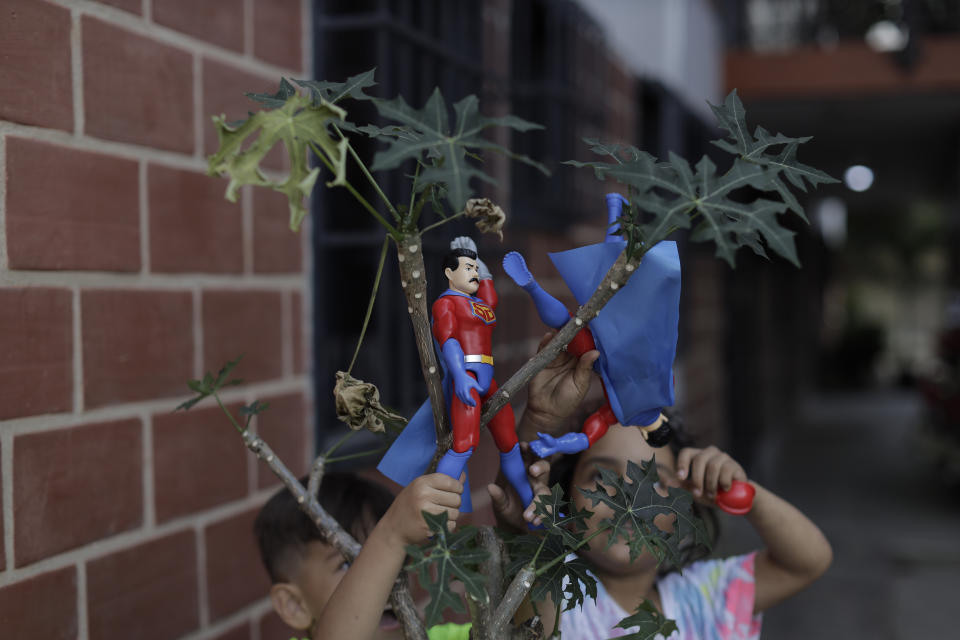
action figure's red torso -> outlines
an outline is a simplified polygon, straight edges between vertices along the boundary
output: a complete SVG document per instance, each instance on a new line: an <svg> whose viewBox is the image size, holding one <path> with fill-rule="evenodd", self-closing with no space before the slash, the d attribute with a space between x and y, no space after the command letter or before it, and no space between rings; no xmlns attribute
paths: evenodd
<svg viewBox="0 0 960 640"><path fill-rule="evenodd" d="M441 348L446 341L451 338L457 339L466 355L483 355L492 356L492 332L496 324L495 309L498 301L492 279L483 279L475 296L469 296L448 290L435 301L432 307L433 327L433 334Z"/></svg>

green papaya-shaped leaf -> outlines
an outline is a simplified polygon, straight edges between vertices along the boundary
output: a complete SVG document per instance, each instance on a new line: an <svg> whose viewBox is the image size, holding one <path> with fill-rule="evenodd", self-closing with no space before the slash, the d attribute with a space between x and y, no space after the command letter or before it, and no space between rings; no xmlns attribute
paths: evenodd
<svg viewBox="0 0 960 640"><path fill-rule="evenodd" d="M645 600L637 607L636 612L620 621L616 626L628 630L637 626L637 630L625 635L617 637L623 640L653 640L659 636L664 638L668 637L677 630L675 621L668 619L649 602Z"/></svg>
<svg viewBox="0 0 960 640"><path fill-rule="evenodd" d="M238 127L231 127L222 116L215 116L213 120L217 127L221 147L208 160L208 172L212 175L225 175L231 178L226 192L227 199L235 203L239 188L247 184L274 188L288 196L291 229L296 230L307 213L303 202L311 193L320 168L308 168L308 149L316 149L322 154L335 176L328 186L343 185L345 180L347 139L334 140L327 129L328 122L344 119L346 112L330 103L312 104L310 98L294 94L279 108L254 114ZM290 169L286 179L278 181L269 180L259 166L266 155L278 142L283 142L289 158Z"/></svg>
<svg viewBox="0 0 960 640"><path fill-rule="evenodd" d="M523 567L535 561L536 567L541 568L542 573L537 573L529 595L533 602L542 602L549 594L554 604L563 603L563 610L569 610L583 605L586 598L596 599L597 593L597 580L589 570L589 565L585 560L571 552L572 548L566 544L561 536L547 534L545 541L540 535L527 534L518 536L505 536L510 559L507 569L507 575L514 575Z"/></svg>
<svg viewBox="0 0 960 640"><path fill-rule="evenodd" d="M482 137L482 131L494 126L506 126L522 132L542 127L514 116L492 118L480 115L476 96L468 96L454 105L455 121L451 128L447 104L437 88L420 110L414 109L401 96L390 100L373 100L380 115L402 126L402 135L380 136L387 141L389 146L376 154L372 167L375 171L392 169L411 159L422 162L425 157L433 162L425 162L417 183L419 191L437 184L453 211L459 212L474 193L469 182L474 178L494 183L493 178L467 160L482 150L497 151L549 174L543 165L525 156L517 154Z"/></svg>
<svg viewBox="0 0 960 640"><path fill-rule="evenodd" d="M425 612L427 626L431 626L440 621L442 612L448 608L461 612L465 611L460 596L450 589L450 580L455 578L463 584L468 595L479 602L486 602L488 598L485 587L485 577L476 569L490 554L473 542L478 532L477 527L467 526L453 533L447 530L447 512L435 515L425 511L421 513L433 535L425 547L411 545L406 548L411 560L406 569L417 571L420 584L429 594L430 600Z"/></svg>
<svg viewBox="0 0 960 640"><path fill-rule="evenodd" d="M605 521L610 527L608 546L621 539L627 544L631 560L636 559L646 548L660 561L669 558L674 565L681 565L681 552L686 544L710 545L704 523L694 515L692 508L692 498L689 492L674 488L667 488L667 497L658 493L659 480L655 460L651 459L638 465L628 460L625 478L621 477L607 467L598 466L601 486L596 489L578 489L596 506L602 503L612 511L611 517ZM661 515L674 516L672 530L663 530L654 523L654 519Z"/></svg>
<svg viewBox="0 0 960 640"><path fill-rule="evenodd" d="M369 70L350 77L345 82L336 82L312 80L294 80L297 84L310 90L314 100L314 104L319 106L325 103L335 104L346 98L350 98L358 100L369 100L374 97L367 94L363 90L377 85L374 79L376 67Z"/></svg>

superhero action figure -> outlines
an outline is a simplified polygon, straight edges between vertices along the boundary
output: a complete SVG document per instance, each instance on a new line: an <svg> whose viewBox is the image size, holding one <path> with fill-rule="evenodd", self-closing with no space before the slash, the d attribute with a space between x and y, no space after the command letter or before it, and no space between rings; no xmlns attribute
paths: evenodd
<svg viewBox="0 0 960 640"><path fill-rule="evenodd" d="M490 271L478 257L473 239L462 237L451 242L451 250L444 259L443 268L449 287L434 303L432 309L432 330L445 372L443 386L453 432L453 446L438 463L437 471L459 479L478 442L482 402L496 392L498 386L493 377L492 332L496 324L497 296ZM401 484L405 484L425 471L435 446L429 401L423 405L388 451L378 467L384 474ZM488 427L500 452L501 469L526 507L533 499L518 444L512 407L507 403L491 420ZM469 511L469 488L465 487L461 511Z"/></svg>
<svg viewBox="0 0 960 640"><path fill-rule="evenodd" d="M656 251L655 260L645 257L641 267L655 263L634 276L622 293L617 294L617 303L637 303L629 312L632 331L608 333L617 340L612 348L601 348L601 357L594 365L601 375L605 404L586 419L581 432L573 432L557 437L542 433L529 446L538 457L547 457L556 453L577 453L594 444L615 423L637 425L652 447L661 447L669 442L672 432L669 422L659 408L673 404L672 365L677 337L677 312L679 301L679 260L669 260L676 254L675 243L660 243L647 254ZM503 260L504 269L514 282L530 295L543 322L554 329L560 329L572 316L564 304L545 291L532 276L521 254L510 251ZM637 395L638 389L616 383L621 381L611 374L606 355L614 353L631 358L632 363L642 359L636 370L649 372L655 388L646 387L647 394ZM607 194L608 232L604 242L615 248L618 255L625 241L616 233L623 205L626 201L619 193ZM592 322L577 333L566 348L567 352L578 358L585 353L598 348L591 326ZM644 277L648 283L654 279L660 284L653 299L637 296L629 284ZM645 312L640 309L667 315L667 322L655 326L636 314ZM626 415L619 397L625 393L635 395ZM642 349L638 345L654 343L660 347L673 344L673 348L656 350ZM575 270L570 272L581 278L588 274L597 275L597 269ZM619 410L619 415L611 408L611 394ZM612 310L609 304L602 315L609 316ZM635 373L630 375L628 382L635 382ZM583 267L591 262L588 255Z"/></svg>
<svg viewBox="0 0 960 640"><path fill-rule="evenodd" d="M593 366L601 378L606 403L585 421L581 432L567 433L557 437L542 433L530 445L536 456L545 457L558 453L575 453L586 449L602 437L613 424L638 426L652 447L666 446L672 436L672 428L660 408L674 405L674 393L672 368L678 336L680 284L680 264L675 242L663 241L648 249L635 273L624 287L613 296L598 316L581 329L567 347L567 352L577 357L596 348L601 354ZM608 231L604 242L549 255L579 304L585 304L624 248L625 240L616 233L625 198L618 193L607 194ZM554 329L560 329L572 317L565 305L541 288L528 269L521 254L513 251L505 256L503 266L507 274L530 295L543 322ZM749 512L752 495L745 495L744 487L734 486L725 494L718 495L716 504L726 511L738 514Z"/></svg>

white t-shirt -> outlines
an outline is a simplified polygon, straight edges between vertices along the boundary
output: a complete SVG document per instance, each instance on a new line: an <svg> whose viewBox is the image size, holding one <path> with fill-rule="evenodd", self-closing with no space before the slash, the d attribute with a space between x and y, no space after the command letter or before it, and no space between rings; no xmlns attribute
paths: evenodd
<svg viewBox="0 0 960 640"><path fill-rule="evenodd" d="M760 635L762 616L753 614L755 592L754 569L755 553L725 559L700 561L684 568L682 573L670 573L659 580L657 584L664 616L677 622L678 631L670 635L669 640L758 640ZM598 581L596 600L586 599L582 607L563 612L560 629L565 640L603 640L632 633L638 629L622 629L614 626L632 613L623 610Z"/></svg>

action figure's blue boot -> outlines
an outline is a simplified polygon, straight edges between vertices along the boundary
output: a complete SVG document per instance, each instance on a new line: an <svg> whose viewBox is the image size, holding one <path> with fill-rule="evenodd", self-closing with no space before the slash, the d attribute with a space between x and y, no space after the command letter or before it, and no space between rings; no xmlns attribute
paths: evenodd
<svg viewBox="0 0 960 640"><path fill-rule="evenodd" d="M619 229L618 219L621 217L622 210L622 206L630 203L625 197L618 193L608 193L606 198L608 213L608 228L607 235L605 239L606 242L623 241L623 237L615 234Z"/></svg>
<svg viewBox="0 0 960 640"><path fill-rule="evenodd" d="M445 474L459 481L461 474L466 473L466 464L475 449L471 447L466 452L458 453L452 449L448 450L437 466L436 472ZM472 511L472 503L469 485L469 478L467 474L463 483L464 487L463 493L461 496L461 505L459 510L463 513L467 513Z"/></svg>
<svg viewBox="0 0 960 640"><path fill-rule="evenodd" d="M521 254L517 252L510 252L503 258L503 267L508 276L531 296L541 319L546 325L559 330L571 317L565 305L541 288L530 272Z"/></svg>
<svg viewBox="0 0 960 640"><path fill-rule="evenodd" d="M524 507L525 508L533 501L533 493L528 481L526 467L519 450L519 444L515 444L511 450L505 453L500 452L501 470L514 488L519 496Z"/></svg>

